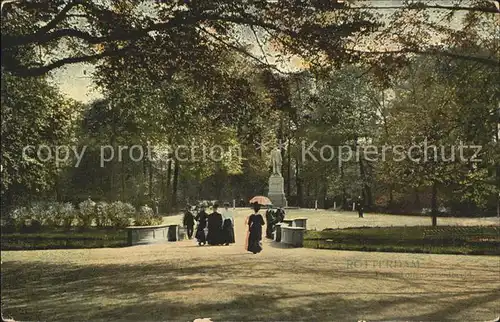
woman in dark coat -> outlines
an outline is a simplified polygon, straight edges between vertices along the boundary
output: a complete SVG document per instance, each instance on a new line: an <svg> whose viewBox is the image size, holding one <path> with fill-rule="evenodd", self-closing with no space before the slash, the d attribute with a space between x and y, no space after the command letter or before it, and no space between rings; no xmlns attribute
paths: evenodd
<svg viewBox="0 0 500 322"><path fill-rule="evenodd" d="M261 252L262 250L261 242L262 238L262 227L265 223L263 218L261 214L259 214L260 206L258 203L255 203L253 207L254 209L254 214L250 215L247 220L248 229L247 250L255 254Z"/></svg>
<svg viewBox="0 0 500 322"><path fill-rule="evenodd" d="M208 216L206 212L205 211L205 206L200 206L201 210L200 211L195 218L195 219L198 223L197 227L196 236L195 236L197 240L199 245L205 245L206 243L205 229L207 225L207 220Z"/></svg>
<svg viewBox="0 0 500 322"><path fill-rule="evenodd" d="M214 203L213 208L213 213L208 216L208 228L207 241L209 245L218 245L222 244L222 237L221 239L223 222L222 215L217 211L218 209L218 205Z"/></svg>
<svg viewBox="0 0 500 322"><path fill-rule="evenodd" d="M192 239L193 234L193 230L195 222L195 217L194 217L192 212L191 211L191 207L188 205L186 208L186 209L183 220L183 224L186 229L188 237L188 239Z"/></svg>

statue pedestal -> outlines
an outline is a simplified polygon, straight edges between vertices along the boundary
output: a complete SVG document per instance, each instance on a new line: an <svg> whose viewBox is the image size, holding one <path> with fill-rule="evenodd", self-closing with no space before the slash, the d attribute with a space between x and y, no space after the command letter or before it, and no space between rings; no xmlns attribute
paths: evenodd
<svg viewBox="0 0 500 322"><path fill-rule="evenodd" d="M269 179L269 188L268 197L271 201L273 204L273 206L280 207L285 207L287 203L284 191L284 179L281 175L273 174Z"/></svg>

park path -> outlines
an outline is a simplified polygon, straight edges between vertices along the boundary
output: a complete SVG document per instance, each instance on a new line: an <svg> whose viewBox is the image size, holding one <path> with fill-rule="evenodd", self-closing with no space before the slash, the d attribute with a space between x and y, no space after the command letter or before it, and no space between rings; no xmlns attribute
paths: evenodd
<svg viewBox="0 0 500 322"><path fill-rule="evenodd" d="M196 318L211 318L215 321L268 321L272 320L289 321L307 320L318 321L397 320L442 321L487 321L500 315L500 257L386 253L281 248L269 241L264 241L264 251L256 255L244 251L244 219L249 210L238 210L235 215L236 233L236 244L228 246L199 246L188 240L160 245L139 246L117 249L98 249L2 252L2 304L5 314L22 320L161 321L192 321ZM331 214L296 212L290 211L288 217L305 215L317 229L336 221L349 226L359 220L354 214ZM429 218L374 215L371 219L368 214L363 225L368 225L368 219L374 225L401 225L401 220L413 222L430 221ZM472 224L476 219L448 219L459 224ZM178 216L166 218L170 222L181 220Z"/></svg>

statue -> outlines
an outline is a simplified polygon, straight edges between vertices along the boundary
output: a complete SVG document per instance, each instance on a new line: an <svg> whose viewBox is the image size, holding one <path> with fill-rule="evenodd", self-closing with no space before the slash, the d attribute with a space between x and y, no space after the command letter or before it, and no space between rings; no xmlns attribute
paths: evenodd
<svg viewBox="0 0 500 322"><path fill-rule="evenodd" d="M281 155L281 151L279 148L275 148L271 153L271 159L273 170L272 174L281 176L282 159Z"/></svg>

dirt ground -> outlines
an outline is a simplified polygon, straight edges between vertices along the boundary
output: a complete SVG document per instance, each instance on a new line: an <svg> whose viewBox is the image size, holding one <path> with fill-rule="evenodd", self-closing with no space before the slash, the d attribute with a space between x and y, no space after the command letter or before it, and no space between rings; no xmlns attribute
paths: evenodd
<svg viewBox="0 0 500 322"><path fill-rule="evenodd" d="M244 251L244 217L249 214L249 210L239 210L235 214L237 243L230 246L197 246L195 241L187 240L159 245L138 246L116 249L59 250L2 252L2 306L4 316L25 321L192 321L197 318L210 318L214 321L300 321L356 321L360 320L435 321L482 321L491 320L500 315L500 257L357 252L283 248L269 241L264 241L264 251L256 255ZM316 212L312 210L289 211L288 217L309 217L308 228L345 227L349 226L424 225L430 222L429 217L413 217L369 215L360 220L355 213ZM460 225L495 224L495 220L443 218L438 223ZM166 218L167 222L179 222L180 216Z"/></svg>

